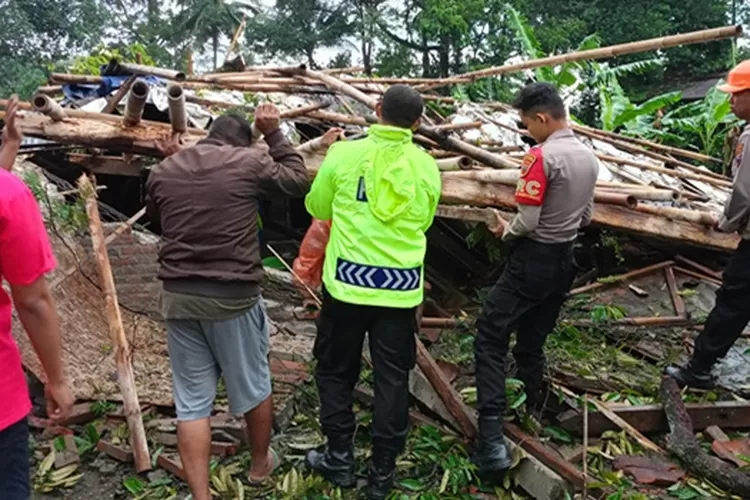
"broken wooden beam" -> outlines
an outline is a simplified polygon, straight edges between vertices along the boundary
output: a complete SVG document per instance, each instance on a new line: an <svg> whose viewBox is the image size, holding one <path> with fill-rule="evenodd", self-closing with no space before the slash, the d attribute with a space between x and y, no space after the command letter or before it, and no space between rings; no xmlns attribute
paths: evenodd
<svg viewBox="0 0 750 500"><path fill-rule="evenodd" d="M750 428L750 403L741 401L727 401L710 403L686 403L685 407L693 423L694 431L702 431L713 425L717 425L726 430L738 430ZM668 424L662 404L639 405L635 406L610 404L610 409L620 417L642 433L647 434L665 432L669 430ZM620 429L602 414L589 412L589 435L593 437L599 436L607 431ZM581 435L583 416L578 410L570 410L559 416L559 425L567 431L575 435Z"/></svg>
<svg viewBox="0 0 750 500"><path fill-rule="evenodd" d="M584 487L587 483L587 479L583 473L571 463L560 458L560 456L537 439L524 433L521 428L510 422L505 422L504 427L507 436L517 442L520 447L543 463L573 485L576 491L583 491Z"/></svg>
<svg viewBox="0 0 750 500"><path fill-rule="evenodd" d="M667 449L678 457L690 472L711 482L721 489L733 495L737 495L743 498L750 498L750 475L708 454L702 447L695 435L691 419L681 397L681 392L675 380L668 376L664 376L660 388L660 395L666 416L669 423L670 431L666 439Z"/></svg>
<svg viewBox="0 0 750 500"><path fill-rule="evenodd" d="M687 314L686 307L679 290L673 268L674 267L670 266L664 269L665 276L676 316L686 318Z"/></svg>
<svg viewBox="0 0 750 500"><path fill-rule="evenodd" d="M702 273L718 281L722 281L722 272L713 270L696 262L684 257L678 254L675 258L676 261L685 264Z"/></svg>
<svg viewBox="0 0 750 500"><path fill-rule="evenodd" d="M133 451L136 471L141 472L151 470L151 461L136 388L129 344L123 325L105 239L103 227L100 219L96 192L88 176L82 175L78 182L81 196L85 201L92 241L98 267L100 283L104 298L110 337L115 347L115 357L118 380L123 399L123 405L129 429L130 446Z"/></svg>
<svg viewBox="0 0 750 500"><path fill-rule="evenodd" d="M436 391L451 414L458 422L461 430L465 437L469 439L474 439L477 430L475 424L469 416L469 411L460 395L456 392L425 347L419 338L415 334L417 364L421 369Z"/></svg>
<svg viewBox="0 0 750 500"><path fill-rule="evenodd" d="M621 284L628 280L640 277L645 276L659 270L670 266L674 264L674 261L667 261L652 265L623 274L599 279L597 282L571 290L569 295L575 295L592 291L607 286Z"/></svg>
<svg viewBox="0 0 750 500"><path fill-rule="evenodd" d="M647 438L641 432L619 416L605 403L594 398L587 398L596 408L602 414L620 429L624 431L646 449L659 454L665 454L664 450ZM555 385L554 387L570 398L578 398L578 396L564 386Z"/></svg>
<svg viewBox="0 0 750 500"><path fill-rule="evenodd" d="M142 157L137 157L130 160L125 160L122 156L100 155L95 155L76 153L68 153L67 160L71 163L80 165L91 173L98 174L121 175L139 177L145 165Z"/></svg>

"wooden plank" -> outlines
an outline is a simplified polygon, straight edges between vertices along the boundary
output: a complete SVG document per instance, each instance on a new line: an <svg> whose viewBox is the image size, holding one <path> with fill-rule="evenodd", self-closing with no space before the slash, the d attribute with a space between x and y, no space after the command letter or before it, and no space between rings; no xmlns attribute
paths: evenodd
<svg viewBox="0 0 750 500"><path fill-rule="evenodd" d="M136 158L131 161L127 161L121 157L115 156L92 155L75 153L68 153L68 160L72 163L78 164L95 174L105 174L129 176L140 176L144 165L143 158Z"/></svg>
<svg viewBox="0 0 750 500"><path fill-rule="evenodd" d="M465 437L472 440L476 435L477 430L476 425L468 416L469 410L461 397L448 381L444 374L427 350L419 338L415 335L416 346L417 350L417 364L422 370L429 381L451 414L458 422L460 429Z"/></svg>
<svg viewBox="0 0 750 500"><path fill-rule="evenodd" d="M734 401L710 403L686 403L686 407L690 416L696 431L703 431L713 424L727 430L750 429L750 402ZM628 423L643 433L659 433L668 431L669 427L661 404L652 404L638 406L610 405L610 409ZM584 416L576 410L570 410L559 417L559 425L567 431L576 435L580 435ZM600 413L589 413L589 435L593 437L600 436L604 431L620 429Z"/></svg>
<svg viewBox="0 0 750 500"><path fill-rule="evenodd" d="M686 308L684 301L679 293L680 291L676 281L676 279L673 268L671 266L664 269L670 295L676 315L683 318L687 316Z"/></svg>
<svg viewBox="0 0 750 500"><path fill-rule="evenodd" d="M584 474L576 467L571 463L564 460L555 452L537 439L524 433L521 428L507 421L504 425L505 432L510 438L517 442L519 446L543 463L573 485L577 491L582 491L587 482Z"/></svg>
<svg viewBox="0 0 750 500"><path fill-rule="evenodd" d="M598 410L602 414L611 421L619 428L623 430L646 449L663 455L665 452L657 445L647 438L639 431L619 416L606 404L596 399L588 399ZM574 393L565 387L557 385L554 387L570 397L578 397Z"/></svg>

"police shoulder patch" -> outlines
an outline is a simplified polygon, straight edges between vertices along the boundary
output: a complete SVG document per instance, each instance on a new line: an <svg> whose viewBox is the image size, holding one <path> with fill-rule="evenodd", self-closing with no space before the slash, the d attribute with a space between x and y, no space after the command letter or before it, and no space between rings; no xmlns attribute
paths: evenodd
<svg viewBox="0 0 750 500"><path fill-rule="evenodd" d="M525 177L529 172L531 168L537 161L541 156L541 152L538 147L533 148L523 157L520 174L521 177Z"/></svg>

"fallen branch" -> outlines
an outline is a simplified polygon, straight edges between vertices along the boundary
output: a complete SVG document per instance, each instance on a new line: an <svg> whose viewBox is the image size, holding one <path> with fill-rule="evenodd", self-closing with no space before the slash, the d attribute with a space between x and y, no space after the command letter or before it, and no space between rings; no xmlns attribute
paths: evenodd
<svg viewBox="0 0 750 500"><path fill-rule="evenodd" d="M750 476L744 472L708 454L696 439L690 417L681 398L681 394L676 382L670 377L664 376L660 388L660 394L671 432L666 438L667 449L678 457L690 472L700 477L706 478L718 487L733 495L737 495L743 498L750 498Z"/></svg>

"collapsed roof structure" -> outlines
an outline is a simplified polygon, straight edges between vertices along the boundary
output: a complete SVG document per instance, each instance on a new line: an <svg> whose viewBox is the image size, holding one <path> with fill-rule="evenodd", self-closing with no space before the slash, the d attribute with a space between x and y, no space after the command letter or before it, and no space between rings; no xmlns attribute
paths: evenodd
<svg viewBox="0 0 750 500"><path fill-rule="evenodd" d="M434 89L510 72L575 60L593 59L739 36L740 27L728 27L536 60L440 79L377 78L358 75L358 69L313 71L303 67L249 68L241 72L188 75L181 72L113 61L98 75L51 74L50 85L41 88L31 103L21 104L26 113L18 122L29 139L23 148L43 169L58 161L65 166L76 165L79 172L122 178L141 178L161 155L156 142L179 132L187 145L201 139L216 114L229 108L252 113L256 102L264 100L276 103L282 111L284 132L299 145L311 175L315 175L328 146L319 138L328 127L344 127L348 136L359 136L376 119L372 113L378 98L391 83L409 83L421 90L429 106L414 139L436 158L444 179L438 218L484 224L495 233L499 230L498 219L515 208L514 190L528 143L513 111L505 103L468 103L435 93ZM722 164L720 159L631 137L573 124L574 132L593 149L600 163L593 224L616 231L726 252L735 248L739 237L714 231L712 226L731 190L731 180L706 167ZM528 453L521 466L520 485L536 498L556 498L568 482L582 490L591 479L568 462L550 457L544 445L517 429L508 432ZM421 388L430 392L435 411L459 433L471 438L476 428L475 417L420 342L416 377L428 382ZM665 272L676 313L668 318L674 325L687 323L685 308L674 284L673 261L645 270ZM104 240L102 231L94 238L102 276L108 272L102 256L107 253L107 242L146 213L135 208L127 222ZM85 194L93 234L99 218L89 187ZM423 318L422 327L438 327L457 323L455 318ZM145 376L142 364L158 365L153 359L140 359L138 377ZM622 324L657 324L628 317ZM158 342L138 347L150 352L160 349ZM116 345L118 352L127 352L127 339ZM604 285L594 284L572 292L579 293ZM571 422L581 414L579 404ZM110 326L118 321L108 314ZM693 273L705 280L706 272ZM552 480L539 481L542 475Z"/></svg>

